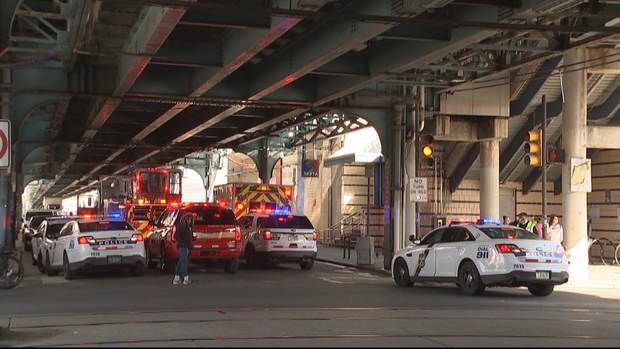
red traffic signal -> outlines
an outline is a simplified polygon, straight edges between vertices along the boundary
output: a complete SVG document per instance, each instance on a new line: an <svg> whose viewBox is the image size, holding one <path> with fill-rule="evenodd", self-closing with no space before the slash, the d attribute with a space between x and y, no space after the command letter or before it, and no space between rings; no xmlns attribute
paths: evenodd
<svg viewBox="0 0 620 349"><path fill-rule="evenodd" d="M565 161L565 153L564 149L549 149L547 152L547 162L550 163L564 163Z"/></svg>

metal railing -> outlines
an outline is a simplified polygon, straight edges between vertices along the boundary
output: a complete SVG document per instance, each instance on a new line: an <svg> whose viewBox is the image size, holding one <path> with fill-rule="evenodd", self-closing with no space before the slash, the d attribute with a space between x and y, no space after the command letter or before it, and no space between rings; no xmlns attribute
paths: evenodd
<svg viewBox="0 0 620 349"><path fill-rule="evenodd" d="M361 212L356 212L347 215L341 220L324 230L320 230L318 240L319 244L329 247L336 246L345 248L345 236L349 245L350 246L355 244L355 238L361 235L363 227Z"/></svg>
<svg viewBox="0 0 620 349"><path fill-rule="evenodd" d="M601 264L607 266L615 265L620 266L620 239L595 238L590 241L588 252L589 252L589 264L594 265Z"/></svg>

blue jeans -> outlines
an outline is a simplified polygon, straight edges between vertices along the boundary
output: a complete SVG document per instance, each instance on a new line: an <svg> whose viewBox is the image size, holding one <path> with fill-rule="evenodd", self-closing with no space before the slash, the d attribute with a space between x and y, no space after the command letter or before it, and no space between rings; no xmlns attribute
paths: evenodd
<svg viewBox="0 0 620 349"><path fill-rule="evenodd" d="M179 252L179 260L177 261L175 275L177 275L181 277L182 278L189 275L187 270L188 266L189 254L189 248L185 247L180 247L178 248Z"/></svg>

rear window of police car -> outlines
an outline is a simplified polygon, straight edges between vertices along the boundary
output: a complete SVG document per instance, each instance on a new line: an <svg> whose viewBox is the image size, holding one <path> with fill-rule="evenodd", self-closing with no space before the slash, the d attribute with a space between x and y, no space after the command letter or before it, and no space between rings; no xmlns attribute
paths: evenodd
<svg viewBox="0 0 620 349"><path fill-rule="evenodd" d="M261 227L277 229L277 228L300 229L314 229L311 223L306 216L297 216L273 215L268 217L259 217L257 223Z"/></svg>
<svg viewBox="0 0 620 349"><path fill-rule="evenodd" d="M80 231L81 232L105 231L128 230L135 230L128 222L124 221L97 221L95 222L78 222Z"/></svg>
<svg viewBox="0 0 620 349"><path fill-rule="evenodd" d="M185 212L191 212L195 214L194 221L194 225L220 225L235 226L237 223L234 213L231 209L216 207L208 206L210 207L195 207L187 208Z"/></svg>
<svg viewBox="0 0 620 349"><path fill-rule="evenodd" d="M537 235L523 229L515 227L479 227L479 229L488 236L493 239L525 239L540 240L541 238Z"/></svg>

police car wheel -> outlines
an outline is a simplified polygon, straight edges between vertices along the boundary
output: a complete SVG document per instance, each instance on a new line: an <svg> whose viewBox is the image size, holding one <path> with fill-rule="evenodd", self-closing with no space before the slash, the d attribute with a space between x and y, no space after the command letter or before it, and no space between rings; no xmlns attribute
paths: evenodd
<svg viewBox="0 0 620 349"><path fill-rule="evenodd" d="M400 258L395 261L394 266L393 274L394 276L394 280L397 285L401 287L410 287L414 284L411 280L409 270L407 264L405 260Z"/></svg>
<svg viewBox="0 0 620 349"><path fill-rule="evenodd" d="M30 250L32 251L31 254L32 265L35 266L37 265L37 259L36 259L34 254L34 250Z"/></svg>
<svg viewBox="0 0 620 349"><path fill-rule="evenodd" d="M483 293L486 287L482 281L479 273L474 263L470 261L468 261L463 264L459 270L459 279L460 289L464 294L469 295L479 295Z"/></svg>
<svg viewBox="0 0 620 349"><path fill-rule="evenodd" d="M302 261L300 264L301 269L304 270L310 270L312 269L314 264L314 260L310 260L308 261Z"/></svg>
<svg viewBox="0 0 620 349"><path fill-rule="evenodd" d="M234 274L237 272L238 268L239 261L238 258L234 258L236 259L230 259L225 261L224 263L224 267L225 273L230 274Z"/></svg>
<svg viewBox="0 0 620 349"><path fill-rule="evenodd" d="M146 258L146 262L147 268L151 269L155 269L157 267L157 263L151 260L151 255L150 250L147 246L145 249Z"/></svg>
<svg viewBox="0 0 620 349"><path fill-rule="evenodd" d="M77 275L76 271L72 270L70 267L67 255L66 256L66 252L63 256L63 265L64 277L66 280L70 280L74 279L78 276Z"/></svg>
<svg viewBox="0 0 620 349"><path fill-rule="evenodd" d="M528 286L528 291L534 296L544 297L548 296L552 293L554 289L554 285L536 284Z"/></svg>
<svg viewBox="0 0 620 349"><path fill-rule="evenodd" d="M50 277L56 276L60 273L58 272L60 271L52 269L49 257L49 255L46 256L45 266L46 274Z"/></svg>
<svg viewBox="0 0 620 349"><path fill-rule="evenodd" d="M42 254L40 253L38 254L37 263L37 267L40 273L45 273L46 271L43 261Z"/></svg>

